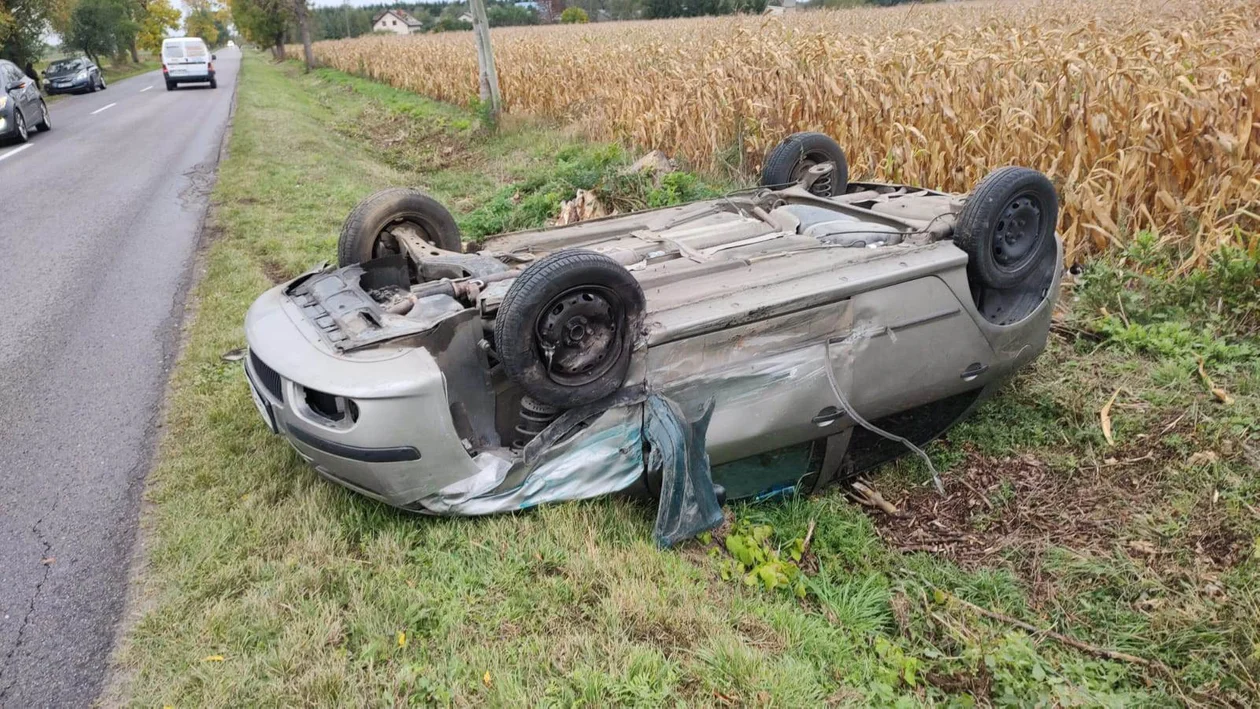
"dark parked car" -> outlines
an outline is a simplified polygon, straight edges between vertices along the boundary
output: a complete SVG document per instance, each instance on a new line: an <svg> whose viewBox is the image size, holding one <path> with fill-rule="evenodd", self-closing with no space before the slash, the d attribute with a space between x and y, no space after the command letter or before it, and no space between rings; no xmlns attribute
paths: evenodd
<svg viewBox="0 0 1260 709"><path fill-rule="evenodd" d="M92 92L106 89L106 84L99 67L87 58L77 57L52 62L45 72L45 89L49 95Z"/></svg>
<svg viewBox="0 0 1260 709"><path fill-rule="evenodd" d="M16 65L8 61L0 60L0 78L5 92L0 95L0 142L26 142L32 129L51 130L51 124L47 107L33 78L29 77Z"/></svg>

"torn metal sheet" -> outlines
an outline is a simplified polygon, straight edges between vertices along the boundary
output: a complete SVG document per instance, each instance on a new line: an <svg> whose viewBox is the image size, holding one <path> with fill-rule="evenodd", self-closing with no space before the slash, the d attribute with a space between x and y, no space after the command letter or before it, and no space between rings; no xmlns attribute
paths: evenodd
<svg viewBox="0 0 1260 709"><path fill-rule="evenodd" d="M434 494L417 501L416 509L441 514L480 515L519 510L555 501L588 499L624 490L640 479L645 470L642 403L608 409L579 434L550 446L535 460L528 464L519 457L513 462L504 455L483 453L478 456L479 471L475 476L455 483ZM502 489L503 483L510 478L519 479L518 483Z"/></svg>
<svg viewBox="0 0 1260 709"><path fill-rule="evenodd" d="M651 396L646 403L645 436L650 443L649 469L661 472L661 484L654 539L661 547L668 547L718 526L724 519L712 479L705 443L705 435L714 406L711 401L698 419L688 422L676 404L662 396Z"/></svg>
<svg viewBox="0 0 1260 709"><path fill-rule="evenodd" d="M607 409L578 434L549 446L531 462L483 451L474 459L481 471L417 501L412 510L441 515L480 515L514 511L556 501L587 499L623 491L638 482L649 470L659 474L662 482L654 537L660 546L669 546L719 525L723 519L705 450L705 434L712 406L696 421L687 421L676 404L659 395L649 395L645 401ZM504 485L513 478L520 482Z"/></svg>

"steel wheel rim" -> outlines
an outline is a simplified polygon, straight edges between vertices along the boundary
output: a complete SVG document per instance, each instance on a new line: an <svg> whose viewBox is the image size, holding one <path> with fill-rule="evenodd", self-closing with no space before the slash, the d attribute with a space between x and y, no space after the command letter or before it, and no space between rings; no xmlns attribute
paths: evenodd
<svg viewBox="0 0 1260 709"><path fill-rule="evenodd" d="M998 267L1007 271L1018 271L1037 255L1043 224L1044 208L1039 197L1029 193L1024 193L1016 196L1007 203L995 226L992 247L993 260Z"/></svg>
<svg viewBox="0 0 1260 709"><path fill-rule="evenodd" d="M535 326L536 337L549 377L557 383L567 386L584 386L603 376L616 364L621 347L622 337L620 324L624 318L625 309L621 298L609 288L592 285L570 289L553 298L541 311Z"/></svg>
<svg viewBox="0 0 1260 709"><path fill-rule="evenodd" d="M23 116L19 113L16 114L17 131L20 138L24 140L28 137L28 130Z"/></svg>

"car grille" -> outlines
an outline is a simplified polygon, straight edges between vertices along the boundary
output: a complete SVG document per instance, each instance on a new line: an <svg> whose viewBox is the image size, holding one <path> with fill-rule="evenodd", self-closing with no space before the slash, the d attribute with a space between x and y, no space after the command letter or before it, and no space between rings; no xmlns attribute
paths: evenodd
<svg viewBox="0 0 1260 709"><path fill-rule="evenodd" d="M280 375L262 361L251 350L250 358L255 372L262 386L277 400L283 401L281 382Z"/></svg>

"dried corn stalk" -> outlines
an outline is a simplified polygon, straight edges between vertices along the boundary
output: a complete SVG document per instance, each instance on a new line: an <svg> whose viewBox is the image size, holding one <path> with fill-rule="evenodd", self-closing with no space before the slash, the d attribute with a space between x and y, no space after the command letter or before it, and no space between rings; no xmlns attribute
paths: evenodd
<svg viewBox="0 0 1260 709"><path fill-rule="evenodd" d="M1138 229L1156 229L1192 241L1197 260L1226 243L1254 245L1260 218L1260 4L1252 0L1116 0L1015 0L1010 2L925 5L800 13L773 18L741 16L684 20L499 29L492 32L506 109L577 123L590 137L661 150L703 167L737 162L753 170L768 147L795 130L822 130L846 146L855 177L901 181L964 192L992 168L1008 164L1028 165L1049 173L1061 194L1068 259L1115 244ZM402 37L373 37L317 43L320 62L445 101L468 104L477 97L476 56L470 32Z"/></svg>

